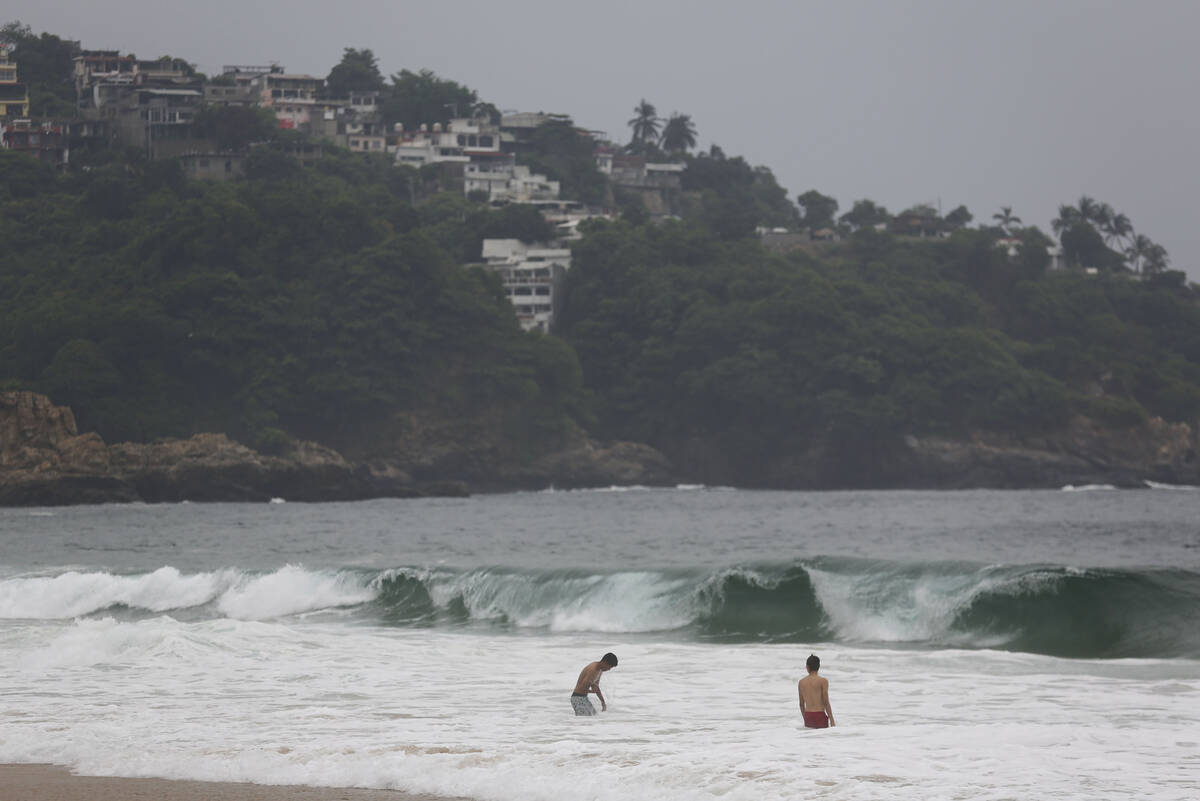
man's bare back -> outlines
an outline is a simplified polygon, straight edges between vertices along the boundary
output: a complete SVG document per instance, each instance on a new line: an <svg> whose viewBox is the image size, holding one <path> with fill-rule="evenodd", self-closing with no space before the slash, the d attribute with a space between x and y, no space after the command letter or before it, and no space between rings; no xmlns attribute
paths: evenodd
<svg viewBox="0 0 1200 801"><path fill-rule="evenodd" d="M807 664L808 675L800 679L798 683L799 704L804 718L806 727L817 728L831 727L835 724L828 693L828 680L818 675L820 660L815 656L810 656Z"/></svg>
<svg viewBox="0 0 1200 801"><path fill-rule="evenodd" d="M573 692L577 694L586 694L590 691L597 691L599 679L604 671L605 667L600 661L596 661L589 664L581 671Z"/></svg>

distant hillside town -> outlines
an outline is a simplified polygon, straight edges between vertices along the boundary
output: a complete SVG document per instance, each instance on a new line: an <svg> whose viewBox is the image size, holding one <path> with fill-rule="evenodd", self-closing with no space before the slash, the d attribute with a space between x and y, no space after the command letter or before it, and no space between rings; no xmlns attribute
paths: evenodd
<svg viewBox="0 0 1200 801"><path fill-rule="evenodd" d="M683 162L659 161L606 141L601 132L576 129L567 114L497 111L484 103L461 109L447 103L437 122L386 122L381 89L350 89L342 94L324 78L288 72L283 65L226 65L216 77L205 77L184 59L167 57L149 61L115 50L88 50L68 42L73 51L71 78L75 104L72 114L32 116L29 90L18 78L18 60L8 47L0 46L0 145L61 168L69 164L75 152L108 149L135 151L147 160L178 160L189 177L207 181L226 181L244 176L247 156L254 147L278 139L261 130L256 138L252 110L264 111L279 130L296 134L283 140L286 152L309 167L331 147L389 157L397 165L421 169L440 191L452 190L493 205L528 204L539 209L560 235L560 242L531 249L505 240L486 244L485 262L499 272L524 328L549 331L556 288L570 264L570 253L561 242L578 237L578 226L584 219L613 217L618 211L613 193L637 199L651 218L678 214ZM588 202L563 197L561 182L520 162L519 155L535 152L536 131L547 124L570 128L592 146L595 167L606 179L605 191ZM428 72L413 77L431 84L440 82ZM229 130L241 124L250 131Z"/></svg>
<svg viewBox="0 0 1200 801"><path fill-rule="evenodd" d="M114 153L148 162L174 161L192 179L216 183L243 178L253 152L266 147L310 168L335 148L416 172L408 187L413 204L447 191L495 208L516 205L538 209L556 239L531 244L508 238L485 241L478 262L498 273L524 329L552 331L563 277L572 264L569 242L578 238L584 221L622 216L651 221L680 217L696 217L726 239L755 234L767 250L816 252L857 231L880 231L904 238L945 239L970 225L973 216L963 205L943 214L939 206L922 202L895 214L865 198L837 217L838 201L811 188L792 202L768 169L726 157L718 146L692 156L697 133L689 115L676 113L663 120L644 98L634 109L629 143L617 144L603 132L579 128L566 113L499 110L468 88L425 71L404 70L385 81L370 50L348 49L326 78L289 72L282 64L226 65L217 76L207 77L184 59L168 56L147 60L116 50L91 50L47 33L35 37L27 26L9 22L0 32L0 145L61 169L109 161ZM1163 273L1170 263L1165 249L1135 231L1126 216L1085 196L1077 206L1063 205L1053 225L1058 243L1005 208L993 216L994 245L1014 261L1033 248L1049 268L1140 274Z"/></svg>

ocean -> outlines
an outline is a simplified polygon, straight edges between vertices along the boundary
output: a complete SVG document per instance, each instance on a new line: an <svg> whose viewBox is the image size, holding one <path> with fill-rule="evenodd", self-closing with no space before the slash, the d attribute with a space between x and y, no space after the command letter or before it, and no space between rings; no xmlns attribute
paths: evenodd
<svg viewBox="0 0 1200 801"><path fill-rule="evenodd" d="M866 799L1194 799L1200 796L1200 491L1160 486L1142 491L780 492L693 487L500 494L457 499L382 500L347 504L189 504L0 509L0 762L53 762L86 774L386 788L498 801ZM806 731L798 711L796 684L809 653L820 655L838 727ZM580 668L610 650L621 660L600 682L611 708L595 718L574 718L568 697Z"/></svg>

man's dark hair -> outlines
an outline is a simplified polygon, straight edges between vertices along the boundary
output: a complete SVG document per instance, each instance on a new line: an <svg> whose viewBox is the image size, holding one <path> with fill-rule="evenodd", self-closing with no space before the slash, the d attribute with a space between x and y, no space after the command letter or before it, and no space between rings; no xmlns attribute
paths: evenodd
<svg viewBox="0 0 1200 801"><path fill-rule="evenodd" d="M814 654L809 656L806 662L807 671L818 671L820 667L820 659Z"/></svg>
<svg viewBox="0 0 1200 801"><path fill-rule="evenodd" d="M610 652L605 654L600 661L605 664L609 665L611 667L616 667L618 663L618 659L615 654Z"/></svg>

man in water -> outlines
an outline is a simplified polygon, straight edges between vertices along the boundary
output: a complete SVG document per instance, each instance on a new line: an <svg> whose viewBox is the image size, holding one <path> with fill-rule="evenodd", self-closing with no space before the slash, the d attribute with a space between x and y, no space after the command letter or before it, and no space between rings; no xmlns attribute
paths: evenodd
<svg viewBox="0 0 1200 801"><path fill-rule="evenodd" d="M809 674L798 681L799 704L807 728L827 728L835 725L828 693L828 680L818 675L821 660L815 655L810 655L805 663Z"/></svg>
<svg viewBox="0 0 1200 801"><path fill-rule="evenodd" d="M605 672L617 666L619 659L611 652L605 654L600 660L589 664L581 671L571 697L571 702L576 716L594 716L598 713L586 695L590 692L595 693L599 698L601 705L601 711L606 711L606 703L599 686L600 677Z"/></svg>

